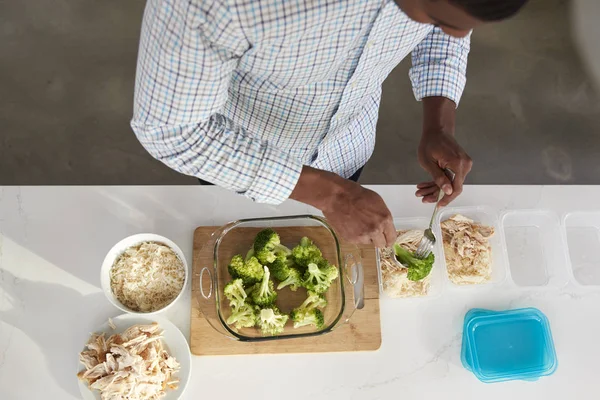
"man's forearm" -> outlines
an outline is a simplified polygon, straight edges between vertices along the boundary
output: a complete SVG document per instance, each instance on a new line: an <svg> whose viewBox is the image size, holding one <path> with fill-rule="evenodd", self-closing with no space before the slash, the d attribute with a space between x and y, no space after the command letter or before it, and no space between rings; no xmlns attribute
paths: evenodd
<svg viewBox="0 0 600 400"><path fill-rule="evenodd" d="M343 238L354 243L371 244L377 247L391 246L397 237L390 211L381 197L376 193L363 187L355 182L343 178L334 173L304 166L290 198L320 209L323 215L339 234Z"/></svg>
<svg viewBox="0 0 600 400"><path fill-rule="evenodd" d="M347 181L336 174L331 172L313 168L308 166L303 166L299 179L295 187L290 196L290 198L312 206L320 210L325 211L329 209L333 198L344 192L344 185Z"/></svg>
<svg viewBox="0 0 600 400"><path fill-rule="evenodd" d="M454 135L455 127L455 122L456 104L451 100L444 97L437 96L435 97L427 97L422 99L423 109L423 135L437 134L442 133Z"/></svg>

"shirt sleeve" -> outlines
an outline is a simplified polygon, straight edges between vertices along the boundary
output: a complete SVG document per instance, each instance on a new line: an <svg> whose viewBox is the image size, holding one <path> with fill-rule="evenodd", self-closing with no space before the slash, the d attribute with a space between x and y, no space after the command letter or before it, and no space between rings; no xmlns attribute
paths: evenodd
<svg viewBox="0 0 600 400"><path fill-rule="evenodd" d="M458 107L466 82L467 59L470 48L470 34L463 38L457 38L447 35L438 27L434 27L422 42L418 44L412 52L412 67L409 73L415 98L419 101L426 97L439 96L453 100Z"/></svg>
<svg viewBox="0 0 600 400"><path fill-rule="evenodd" d="M278 204L289 197L299 177L302 166L301 162L251 134L222 114L228 95L228 86L240 57L250 46L239 26L231 16L224 0L209 1L193 0L149 0L144 14L137 65L133 117L131 125L140 142L150 154L168 166L182 173L198 177L237 192L262 203Z"/></svg>

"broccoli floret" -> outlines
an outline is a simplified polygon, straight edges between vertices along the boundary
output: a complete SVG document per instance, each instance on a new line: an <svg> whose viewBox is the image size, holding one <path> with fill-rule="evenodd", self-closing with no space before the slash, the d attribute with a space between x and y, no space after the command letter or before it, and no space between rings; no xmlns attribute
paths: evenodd
<svg viewBox="0 0 600 400"><path fill-rule="evenodd" d="M435 257L432 251L429 256L424 259L419 259L414 256L414 254L405 249L396 243L394 246L395 255L398 261L406 267L408 267L407 278L412 281L418 281L423 279L428 276L432 269Z"/></svg>
<svg viewBox="0 0 600 400"><path fill-rule="evenodd" d="M313 325L319 329L323 328L324 321L323 312L318 308L323 308L328 304L322 294L318 294L308 290L308 296L304 302L298 307L292 310L291 314L291 318L294 322L294 328L307 325Z"/></svg>
<svg viewBox="0 0 600 400"><path fill-rule="evenodd" d="M242 279L235 279L224 286L224 293L226 297L229 301L232 308L238 308L244 304L247 296L246 292L245 292Z"/></svg>
<svg viewBox="0 0 600 400"><path fill-rule="evenodd" d="M264 273L263 267L255 257L250 257L246 262L241 255L235 255L232 259L228 266L228 270L231 276L235 279L242 279L244 286L247 287L261 281Z"/></svg>
<svg viewBox="0 0 600 400"><path fill-rule="evenodd" d="M308 295L306 299L297 309L304 309L323 308L327 306L327 302L324 296L320 294L310 291L307 291Z"/></svg>
<svg viewBox="0 0 600 400"><path fill-rule="evenodd" d="M254 256L254 249L252 248L247 252L246 256L245 261L247 261Z"/></svg>
<svg viewBox="0 0 600 400"><path fill-rule="evenodd" d="M264 336L272 336L277 335L283 332L286 323L289 317L285 314L281 314L279 310L275 307L269 307L261 310L258 317L258 324Z"/></svg>
<svg viewBox="0 0 600 400"><path fill-rule="evenodd" d="M303 237L301 240L299 245L293 248L291 256L294 262L298 265L305 268L311 263L318 263L322 258L322 254L319 248L307 237Z"/></svg>
<svg viewBox="0 0 600 400"><path fill-rule="evenodd" d="M338 271L336 267L328 263L324 267L320 268L316 263L310 263L307 270L304 275L303 286L309 290L318 293L324 293L338 276Z"/></svg>
<svg viewBox="0 0 600 400"><path fill-rule="evenodd" d="M276 260L276 256L274 252L264 249L266 250L262 250L255 252L256 257L257 257L262 264L269 264L275 261Z"/></svg>
<svg viewBox="0 0 600 400"><path fill-rule="evenodd" d="M279 281L284 281L289 276L290 272L290 267L285 261L278 257L269 267L270 272L273 277Z"/></svg>
<svg viewBox="0 0 600 400"><path fill-rule="evenodd" d="M288 277L284 280L281 281L277 287L277 290L280 290L288 286L289 286L292 291L296 291L301 286L303 281L301 272L297 268L288 267Z"/></svg>
<svg viewBox="0 0 600 400"><path fill-rule="evenodd" d="M267 228L258 233L255 239L253 249L255 255L262 264L270 264L280 257L284 258L291 254L291 250L281 244L279 235L274 230Z"/></svg>
<svg viewBox="0 0 600 400"><path fill-rule="evenodd" d="M270 274L269 270L265 265L264 272L262 282L256 284L253 288L250 295L252 302L257 305L263 307L272 305L275 301L277 297L277 292L275 291L273 283L270 279Z"/></svg>
<svg viewBox="0 0 600 400"><path fill-rule="evenodd" d="M255 326L257 319L258 313L258 309L253 306L245 303L240 306L232 310L232 314L227 320L227 324L234 325L236 329L249 328Z"/></svg>
<svg viewBox="0 0 600 400"><path fill-rule="evenodd" d="M236 255L234 256L233 256L228 266L229 271L232 276L235 275L238 270L242 270L244 267L244 260L241 255Z"/></svg>
<svg viewBox="0 0 600 400"><path fill-rule="evenodd" d="M264 249L273 249L275 246L280 244L280 237L273 229L267 228L262 230L256 235L254 243L254 250L257 251Z"/></svg>
<svg viewBox="0 0 600 400"><path fill-rule="evenodd" d="M293 327L298 328L304 326L311 325L315 326L319 330L323 328L324 322L324 317L322 311L313 307L312 309L294 309L291 314L291 318L293 322Z"/></svg>

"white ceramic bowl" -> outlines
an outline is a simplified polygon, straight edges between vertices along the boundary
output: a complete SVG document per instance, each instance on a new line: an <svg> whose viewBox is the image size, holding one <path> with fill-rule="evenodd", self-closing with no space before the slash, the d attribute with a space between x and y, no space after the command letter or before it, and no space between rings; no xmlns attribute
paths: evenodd
<svg viewBox="0 0 600 400"><path fill-rule="evenodd" d="M112 319L116 327L116 330L111 329L107 322L95 330L96 333L106 333L106 338L115 333L121 333L131 326L137 324L150 324L154 322L158 322L163 332L163 343L165 347L169 352L180 364L180 370L175 376L180 380L178 389L167 391L164 400L177 400L181 398L191 378L191 354L190 349L185 337L177 327L168 320L164 318L156 316L129 315L125 314ZM83 400L100 400L100 393L97 391L91 391L86 383L78 379L78 384ZM78 363L78 372L84 369L82 365Z"/></svg>
<svg viewBox="0 0 600 400"><path fill-rule="evenodd" d="M104 259L101 269L101 286L108 300L116 307L125 312L138 315L150 315L165 311L178 301L183 294L189 278L189 271L187 263L182 251L174 242L162 236L154 234L144 233L130 236L122 240L112 247ZM185 280L181 291L173 301L161 309L151 312L138 312L130 309L121 303L116 297L112 291L110 283L110 271L115 262L126 249L144 242L154 242L164 244L172 249L182 261L185 273Z"/></svg>

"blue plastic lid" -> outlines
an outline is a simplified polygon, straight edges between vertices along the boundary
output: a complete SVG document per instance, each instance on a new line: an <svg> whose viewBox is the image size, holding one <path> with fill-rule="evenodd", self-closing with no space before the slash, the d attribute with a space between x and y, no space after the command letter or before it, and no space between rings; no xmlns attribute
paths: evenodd
<svg viewBox="0 0 600 400"><path fill-rule="evenodd" d="M535 380L542 376L551 375L557 369L557 361L553 342L548 320L542 312L534 308L526 308L517 310L497 311L478 309L471 310L465 315L461 359L464 367L473 372L476 377L484 382L496 382L510 380Z"/></svg>

